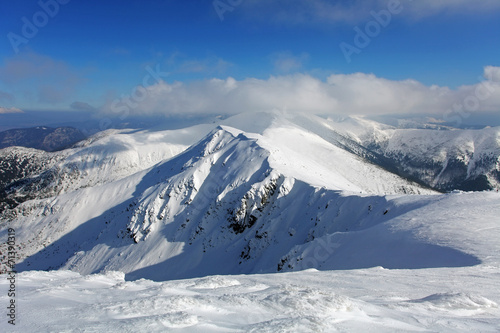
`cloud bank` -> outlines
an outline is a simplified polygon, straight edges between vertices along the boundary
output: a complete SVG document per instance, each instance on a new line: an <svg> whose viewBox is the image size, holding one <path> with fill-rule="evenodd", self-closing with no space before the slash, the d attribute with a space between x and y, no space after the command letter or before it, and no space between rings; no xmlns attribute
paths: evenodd
<svg viewBox="0 0 500 333"><path fill-rule="evenodd" d="M163 115L224 114L229 115L244 112L283 110L321 114L372 115L403 114L440 114L453 112L500 111L500 67L487 66L484 70L484 80L474 85L462 86L456 89L437 86L427 86L415 80L394 81L378 77L372 74L361 73L332 75L323 81L305 74L271 77L265 80L251 78L239 81L232 78L207 80L188 83L168 83L161 81L148 87L134 90L138 93L113 102L104 107L105 112L126 115Z"/></svg>
<svg viewBox="0 0 500 333"><path fill-rule="evenodd" d="M13 107L9 108L0 106L0 114L4 114L19 113L24 113L21 109Z"/></svg>

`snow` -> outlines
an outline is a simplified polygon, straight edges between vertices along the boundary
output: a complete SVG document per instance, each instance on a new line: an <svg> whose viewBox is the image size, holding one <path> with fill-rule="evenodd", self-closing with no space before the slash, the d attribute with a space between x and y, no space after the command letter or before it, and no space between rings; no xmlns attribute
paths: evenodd
<svg viewBox="0 0 500 333"><path fill-rule="evenodd" d="M82 175L78 180L81 187L93 186L124 178L135 173L149 168L159 162L167 160L179 154L201 138L213 127L209 124L202 124L183 129L156 131L145 130L141 131L123 130L109 130L104 133L92 138L71 154L59 168L63 169L76 167Z"/></svg>
<svg viewBox="0 0 500 333"><path fill-rule="evenodd" d="M26 272L18 274L18 317L15 328L2 320L0 326L2 332L218 332L365 332L369 330L373 332L496 332L500 327L498 268L481 266L465 268L441 268L417 270L390 270L377 267L368 269L323 272L312 269L300 272L258 275L212 276L187 280L155 282L149 280L125 281L123 273L107 272L103 274L84 276L68 271L38 272ZM0 288L4 289L6 282L2 278ZM0 302L5 303L6 297L1 295Z"/></svg>
<svg viewBox="0 0 500 333"><path fill-rule="evenodd" d="M483 174L492 188L500 188L497 170L500 168L500 127L488 127L476 130L462 130L446 127L436 129L432 126L425 129L397 128L360 117L339 117L335 119L329 118L325 119L308 115L295 115L287 117L290 121L321 136L325 140L343 147L366 154L365 148L369 148L369 153L378 153L389 159L390 163L398 165L399 169L433 187L448 190L464 181L475 178ZM425 128L428 124L422 124Z"/></svg>
<svg viewBox="0 0 500 333"><path fill-rule="evenodd" d="M355 230L362 224L375 224L389 219L382 212L393 204L380 195L360 196L360 193L424 193L435 194L365 162L316 136L293 127L283 131L281 124L265 131L264 135L242 132L234 128L220 127L198 143L174 158L127 177L98 186L88 187L43 200L26 202L20 208L31 213L18 215L9 225L17 230L18 243L22 245L20 268L24 270L62 268L75 270L85 274L96 273L105 270L121 270L133 277L145 277L157 280L192 277L210 274L231 274L265 272L273 272L291 249L304 243L311 245L310 241L346 229ZM283 228L294 229L293 237L281 232ZM225 260L229 263L224 268L214 263ZM294 136L301 137L302 143L292 141ZM165 269L172 265L178 267L174 272ZM370 215L369 206L373 206L374 215ZM286 148L291 142L293 150ZM342 192L351 189L356 192Z"/></svg>
<svg viewBox="0 0 500 333"><path fill-rule="evenodd" d="M424 140L421 130L397 133L395 129L356 117L333 121L307 115L291 116L275 112L252 115L240 115L212 124L171 131L108 131L65 153L60 165L75 165L79 176L60 180L66 190L20 204L9 219L1 220L0 239L6 239L9 227L15 229L17 247L17 326L8 325L5 319L0 321L0 332L170 332L363 332L370 331L399 332L433 331L446 332L495 332L500 330L500 219L500 194L495 191L470 193L458 191L442 195L399 177L342 148L359 149L353 143L368 137L383 140L404 150L406 139ZM495 150L497 128L481 132L461 131L446 150L463 142L477 151ZM419 152L426 155L432 142L445 144L455 131L445 131L440 140L426 142ZM0 304L7 304L7 278L0 280ZM6 244L1 242L0 249L5 258Z"/></svg>

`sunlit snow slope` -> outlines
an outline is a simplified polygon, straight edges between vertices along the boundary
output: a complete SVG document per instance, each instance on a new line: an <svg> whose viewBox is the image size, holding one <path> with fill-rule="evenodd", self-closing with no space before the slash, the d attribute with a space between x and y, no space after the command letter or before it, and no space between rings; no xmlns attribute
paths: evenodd
<svg viewBox="0 0 500 333"><path fill-rule="evenodd" d="M6 239L8 228L15 229L17 251L19 331L99 331L122 332L179 330L197 332L294 332L377 331L495 331L499 330L500 224L500 194L495 191L441 194L396 175L388 151L407 151L409 160L415 158L406 142L415 146L420 132L404 132L359 118L336 121L313 116L273 113L242 114L214 123L179 130L107 131L72 148L52 155L10 148L6 166L19 166L25 153L47 163L46 168L11 169L28 178L7 186L6 195L16 203L0 212L0 239ZM456 143L440 144L455 131L447 131L436 149L430 149L434 141L429 138L419 152L424 158L442 150L449 155ZM476 148L480 139L496 154L494 129L472 133ZM6 244L1 241L1 271L5 270ZM370 150L367 142L387 142ZM469 132L457 132L458 143ZM9 301L3 292L0 302ZM0 278L1 289L8 282ZM59 268L58 272L39 272Z"/></svg>
<svg viewBox="0 0 500 333"><path fill-rule="evenodd" d="M359 117L346 117L335 119L321 119L317 117L306 117L301 115L292 117L295 122L321 135L325 138L359 155L365 156L370 160L395 172L418 181L439 190L448 191L455 189L473 191L493 189L500 189L500 127L488 128L477 130L463 130L442 126L437 129L407 128L397 128Z"/></svg>
<svg viewBox="0 0 500 333"><path fill-rule="evenodd" d="M160 280L201 276L209 274L230 274L287 271L313 267L328 269L382 266L393 268L451 267L478 264L481 259L468 248L446 243L441 234L430 237L424 227L409 223L436 201L447 203L448 199L401 178L326 140L323 133L317 134L278 114L266 113L253 115L240 115L229 119L196 144L175 157L126 177L93 186L81 187L51 198L25 202L10 213L15 217L8 225L16 229L21 247L20 270L66 268L86 274L110 270L124 271L130 279L145 277ZM93 165L99 165L96 175L107 170L96 153ZM137 140L126 141L138 151L144 151ZM107 152L114 147L101 140L100 149ZM318 247L325 247L328 255L317 255ZM162 137L162 133L147 133L142 135ZM91 177L93 168L88 168L85 177ZM112 161L113 153L102 154ZM394 250L400 254L390 259Z"/></svg>
<svg viewBox="0 0 500 333"><path fill-rule="evenodd" d="M15 327L0 320L2 332L250 332L270 333L283 332L444 332L497 332L500 327L500 295L498 285L498 271L491 267L479 267L412 270L389 270L380 268L340 271L319 272L315 270L277 274L225 276L214 276L185 280L158 282L147 280L126 282L122 273L110 272L100 275L81 276L77 273L65 271L43 272L25 272L18 275L18 319ZM0 279L0 290L4 290L7 283L6 279ZM7 299L2 294L0 302Z"/></svg>

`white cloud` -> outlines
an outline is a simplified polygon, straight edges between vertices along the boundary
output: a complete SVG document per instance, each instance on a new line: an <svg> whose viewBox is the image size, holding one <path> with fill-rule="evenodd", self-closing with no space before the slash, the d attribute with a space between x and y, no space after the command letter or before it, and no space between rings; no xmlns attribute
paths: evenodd
<svg viewBox="0 0 500 333"><path fill-rule="evenodd" d="M272 18L271 22L279 23L308 24L315 22L356 22L365 17L369 12L370 4L363 1L354 1L350 3L340 3L337 1L315 0L301 1L303 0L274 0L270 1L264 0L245 1L242 5L246 7L243 12L253 19L258 18L268 21Z"/></svg>
<svg viewBox="0 0 500 333"><path fill-rule="evenodd" d="M21 109L13 107L9 108L5 107L0 107L0 114L18 113L23 113L23 111Z"/></svg>
<svg viewBox="0 0 500 333"><path fill-rule="evenodd" d="M469 0L424 0L407 2L410 0L400 0L407 8L407 15L419 18L422 17L426 17L442 13L476 15L482 13L486 13L500 10L500 2L496 0L485 0L481 1Z"/></svg>
<svg viewBox="0 0 500 333"><path fill-rule="evenodd" d="M237 81L233 78L169 84L162 81L146 88L141 100L131 101L134 103L121 102L114 107L131 114L200 114L204 113L233 114L243 112L262 111L275 109L326 114L332 113L339 114L375 115L388 114L441 114L461 104L468 112L481 111L500 111L500 80L492 79L469 86L463 86L453 90L447 87L427 86L414 80L394 81L377 77L372 74L356 73L347 75L341 74L331 75L325 82L308 75L301 74L272 77L266 80L248 79ZM500 67L485 67L485 77L489 73L499 73ZM128 104L135 107L126 109Z"/></svg>
<svg viewBox="0 0 500 333"><path fill-rule="evenodd" d="M145 98L134 108L130 112L150 114L155 113L180 114L215 113L226 114L233 114L245 111L256 111L290 107L307 110L326 111L336 103L334 99L323 92L321 81L306 75L293 75L295 76L273 77L267 80L249 79L240 81L230 78L224 80L214 79L194 82L187 84L178 82L169 84L162 81L146 88ZM118 105L123 108L128 104L124 101Z"/></svg>
<svg viewBox="0 0 500 333"><path fill-rule="evenodd" d="M452 94L448 88L434 86L428 87L414 80L393 81L377 77L371 74L357 73L349 75L333 75L329 77L327 81L331 85L332 90L339 102L339 112L345 110L349 113L360 114L378 114L409 113L427 111L435 112L443 109L446 105L446 97Z"/></svg>
<svg viewBox="0 0 500 333"><path fill-rule="evenodd" d="M500 67L490 66L486 66L484 69L484 76L487 80L491 81L500 82Z"/></svg>
<svg viewBox="0 0 500 333"><path fill-rule="evenodd" d="M299 55L295 55L290 52L279 52L271 55L272 60L276 71L282 73L288 73L300 70L302 68L304 63L309 57L308 53L303 53Z"/></svg>
<svg viewBox="0 0 500 333"><path fill-rule="evenodd" d="M475 15L500 10L500 0L485 0L481 1L471 0L358 0L347 1L327 0L253 0L243 2L244 9L243 14L253 20L258 19L277 23L292 24L340 23L357 24L371 17L369 12L387 9L390 2L400 3L403 10L398 16L414 19L418 19L439 14L456 14Z"/></svg>

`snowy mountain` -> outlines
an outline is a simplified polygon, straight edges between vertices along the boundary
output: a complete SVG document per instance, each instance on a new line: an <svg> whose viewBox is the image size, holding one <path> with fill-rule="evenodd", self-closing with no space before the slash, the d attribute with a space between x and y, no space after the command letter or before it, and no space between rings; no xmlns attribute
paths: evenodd
<svg viewBox="0 0 500 333"><path fill-rule="evenodd" d="M171 157L181 152L203 135L211 125L200 125L176 131L146 132L139 132L128 130L107 130L79 143L73 148L57 152L47 152L19 147L12 147L0 150L0 197L6 198L0 204L0 213L4 210L7 205L12 208L27 200L53 197L59 194L106 183L119 179L145 169L163 160Z"/></svg>
<svg viewBox="0 0 500 333"><path fill-rule="evenodd" d="M12 129L0 132L0 149L13 146L19 146L44 150L47 151L54 151L69 147L73 144L82 140L85 139L85 135L76 128L68 127L59 127L55 128L43 126L30 128Z"/></svg>
<svg viewBox="0 0 500 333"><path fill-rule="evenodd" d="M488 128L481 130L455 130L443 127L436 129L400 129L361 118L352 118L325 119L309 115L287 115L274 112L255 115L240 115L218 122L248 132L262 134L278 118L296 131L314 134L330 147L335 146L413 182L441 191L462 190L480 190L500 188L500 144L498 128ZM213 129L217 125L209 124L168 131L157 129L153 131L109 130L84 141L75 148L55 153L50 153L13 147L0 151L0 197L5 198L0 205L0 212L7 204L12 208L20 202L35 198L51 197L60 192L94 185L122 178L149 167L182 151ZM316 156L302 156L308 152L307 148L297 152L297 160L306 159L314 160ZM416 127L426 127L424 123ZM316 167L309 165L310 170ZM55 164L50 161L60 161Z"/></svg>
<svg viewBox="0 0 500 333"><path fill-rule="evenodd" d="M67 154L65 152L53 153L48 153L44 151L34 149L19 147L11 147L0 150L0 213L9 208L11 209L15 207L21 202L40 197L40 192L33 191L24 195L19 195L13 189L27 182L32 178L42 174L64 160Z"/></svg>
<svg viewBox="0 0 500 333"><path fill-rule="evenodd" d="M475 130L461 130L443 126L427 125L418 123L413 126L418 128L398 128L362 118L350 117L322 121L308 127L315 126L316 130L326 132L329 137L336 136L335 140L360 151L371 160L402 176L409 178L441 191L450 191L456 189L471 191L477 191L500 188L500 127ZM304 123L310 123L309 119L301 117L297 120Z"/></svg>
<svg viewBox="0 0 500 333"><path fill-rule="evenodd" d="M448 178L446 168L437 179L424 162L436 158L436 168L448 158L473 149L462 144L473 142L474 156L466 161L472 175L481 172L492 183L491 165L481 167L477 155L498 154L497 128L474 131L400 129L359 118L335 119L272 112L239 115L214 123L173 130L107 130L65 151L49 153L23 148L9 148L2 151L4 209L0 213L0 239L7 239L8 230L16 230L16 268L23 283L36 286L52 284L65 292L52 302L63 310L76 285L83 285L91 303L103 293L115 299L115 289L124 296L124 302L99 304L111 316L95 328L119 331L112 323L120 317L126 324L145 323L155 332L170 327L204 331L210 321L213 332L228 326L230 331L274 331L317 331L339 326L356 330L368 323L395 331L434 330L471 327L489 330L498 324L498 292L483 294L463 279L481 272L485 277L484 283L493 284L499 272L500 194L492 192L442 194L420 184ZM172 297L205 297L206 303L214 302L222 313L192 311L177 303L167 315L154 304L150 307L159 314L146 323L133 314L123 317L117 313L133 311L136 290L156 293L159 287ZM408 280L398 294L366 296L354 291L377 285L389 292L388 277ZM227 310L248 304L256 316L246 321L234 320ZM335 296L328 280L351 279L340 284L345 296ZM328 309L339 301L340 322L329 322ZM431 280L444 281L449 274L461 277L452 289ZM194 278L181 283L123 282L144 278L159 281ZM7 271L7 242L0 243L2 271ZM398 160L396 152L410 156L403 161L421 158L413 169ZM445 324L435 320L435 308L453 319ZM411 288L425 281L432 283L419 293ZM43 288L30 291L42 299L48 297ZM278 273L278 275L256 275L246 278L231 275ZM418 318L408 321L408 313L419 311ZM378 313L389 318L381 322L374 319ZM61 323L59 328L76 327L73 323ZM26 272L59 269L58 273ZM79 308L91 317L94 310ZM297 320L285 314L300 313ZM37 330L34 321L29 323L31 330ZM479 314L484 320L468 317ZM325 311L310 311L318 306ZM228 309L218 303L227 302Z"/></svg>
<svg viewBox="0 0 500 333"><path fill-rule="evenodd" d="M324 126L320 118L300 119L300 127L296 120L273 113L241 115L230 118L188 149L179 142L192 140L194 135L207 127L187 128L184 140L177 131L142 132L128 133L114 130L88 140L66 156L63 161L40 175L9 189L19 197L37 191L37 197L3 213L4 218L13 220L10 224L20 230L23 256L27 257L20 265L21 269L41 269L68 268L87 274L107 270L122 270L132 278L147 277L158 280L216 274L272 272L297 268L290 260L302 261L301 253L322 239L338 232L357 232L388 221L409 208L396 209L399 200L387 198L388 194L428 194L433 201L434 192L402 178L340 147L339 140L332 140L320 126ZM221 261L227 263L222 267L213 263ZM165 267L177 267L171 271Z"/></svg>
<svg viewBox="0 0 500 333"><path fill-rule="evenodd" d="M227 273L260 270L275 271L285 250L301 243L306 239L314 239L316 231L305 229L296 237L286 236L284 245L273 235L286 227L286 235L299 228L302 220L314 221L319 219L317 205L330 214L340 214L327 206L333 203L342 207L344 200L363 202L358 194L433 193L365 161L284 120L268 115L268 125L262 134L245 132L226 126L216 128L202 140L174 158L123 178L124 169L132 173L134 165L146 166L154 159L148 154L145 162L134 164L128 150L125 158L115 158L117 149L105 140L120 141L119 136L108 135L75 154L68 156L58 169L76 170L73 177L71 173L58 174L57 181L46 187L50 193L60 193L57 197L28 202L6 213L17 220L23 228L30 224L25 220L34 218L43 230L49 225L50 238L63 237L34 257L26 260L20 267L40 269L67 267L87 273L118 268L130 272L166 261L171 257L183 261L178 244L190 244L193 253L207 253L208 257L220 258L226 252L234 266L226 267ZM266 268L260 268L252 259L261 257L268 246L276 247L280 249ZM206 270L195 265L187 265L184 272L180 267L174 272L183 278ZM36 253L44 245L29 239L23 250L28 255ZM114 156L110 161L103 157L87 162L96 150L103 156ZM28 230L38 238L44 233L31 224ZM309 207L302 215L288 208ZM92 258L105 248L106 255L97 261ZM369 202L374 204L385 199L376 197ZM200 259L203 265L211 265L209 259ZM163 273L158 279L169 278L171 273ZM345 195L342 191L352 191L357 196ZM113 198L108 206L103 198ZM89 212L102 214L89 217ZM40 260L39 255L51 258ZM130 250L135 260L127 255ZM133 150L147 152L146 148ZM86 158L83 162L74 156ZM155 150L160 148L149 142ZM185 253L192 259L191 253Z"/></svg>

